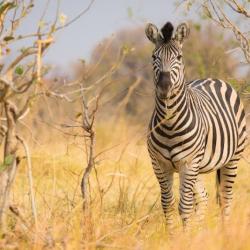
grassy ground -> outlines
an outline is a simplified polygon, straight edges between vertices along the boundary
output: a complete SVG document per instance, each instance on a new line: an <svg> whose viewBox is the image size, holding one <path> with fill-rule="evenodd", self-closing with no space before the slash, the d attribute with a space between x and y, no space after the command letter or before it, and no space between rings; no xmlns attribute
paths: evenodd
<svg viewBox="0 0 250 250"><path fill-rule="evenodd" d="M103 127L98 127L97 134L97 152L116 145L98 158L96 169L92 174L90 182L92 202L90 212L83 215L80 183L83 169L86 165L81 144L76 147L74 143L67 142L43 146L32 150L34 187L38 217L37 234L33 222L26 166L25 160L21 162L11 196L11 203L14 208L18 208L18 215L10 212L9 223L11 229L6 238L0 241L0 247L7 249L100 249L234 249L250 249L250 169L246 161L241 161L237 180L235 186L235 196L231 221L226 230L222 228L219 217L220 213L215 198L215 177L213 173L203 177L209 193L209 205L203 230L193 230L189 236L182 233L180 220L176 212L177 229L173 238L169 239L165 226L159 198L159 186L153 173L142 135L135 131L129 133L125 125L112 130L107 130ZM175 175L175 191L178 200L178 175ZM244 154L249 156L249 150Z"/></svg>

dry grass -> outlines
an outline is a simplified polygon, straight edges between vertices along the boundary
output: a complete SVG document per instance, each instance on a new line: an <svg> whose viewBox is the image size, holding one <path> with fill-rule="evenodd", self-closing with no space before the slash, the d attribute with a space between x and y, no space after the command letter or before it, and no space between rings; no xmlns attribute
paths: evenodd
<svg viewBox="0 0 250 250"><path fill-rule="evenodd" d="M177 231L173 239L169 239L165 226L159 198L159 187L152 170L150 162L142 136L134 136L137 132L127 130L127 126L124 124L108 130L104 127L98 127L97 151L118 144L119 145L101 156L96 167L98 178L94 171L91 176L91 193L92 201L90 213L83 215L81 195L79 186L83 168L85 164L84 157L81 148L71 145L66 148L66 142L35 149L32 154L34 183L38 216L38 229L36 234L33 226L27 174L25 161L21 162L11 197L11 204L18 209L19 215L11 214L9 222L12 231L6 237L0 241L2 248L35 249L182 249L250 249L250 239L249 235L250 229L250 170L248 164L242 160L240 164L239 173L235 187L235 195L232 218L226 230L222 228L219 218L219 210L215 200L215 175L211 174L204 177L210 197L204 229L200 231L194 229L189 237L181 232L180 219L176 216L178 226ZM175 178L175 190L178 197L178 174Z"/></svg>

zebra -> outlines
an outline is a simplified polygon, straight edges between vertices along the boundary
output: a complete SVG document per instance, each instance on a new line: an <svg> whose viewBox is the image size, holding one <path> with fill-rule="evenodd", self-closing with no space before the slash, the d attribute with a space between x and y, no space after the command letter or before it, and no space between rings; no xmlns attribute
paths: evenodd
<svg viewBox="0 0 250 250"><path fill-rule="evenodd" d="M216 170L217 190L218 198L221 209L222 221L228 221L233 193L233 186L237 172L237 165L244 148L246 137L246 123L243 105L237 92L227 83L222 80L209 78L194 80L186 83L182 49L184 40L188 37L190 30L187 23L182 23L177 27L175 33L172 23L168 22L159 30L154 24L149 23L145 29L146 36L154 45L152 56L153 73L155 89L155 107L149 125L149 130L147 136L147 145L153 168L161 189L161 202L168 229L173 227L175 200L173 192L173 175L176 171L180 176L179 190L180 196L178 208L184 229L189 225L194 209L200 221L204 218L208 195L199 175Z"/></svg>

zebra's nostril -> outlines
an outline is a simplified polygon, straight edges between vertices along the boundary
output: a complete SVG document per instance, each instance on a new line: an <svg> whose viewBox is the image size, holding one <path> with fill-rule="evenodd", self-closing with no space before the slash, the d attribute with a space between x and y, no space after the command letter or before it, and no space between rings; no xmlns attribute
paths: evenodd
<svg viewBox="0 0 250 250"><path fill-rule="evenodd" d="M160 72L159 78L158 81L158 85L159 87L164 89L168 87L171 83L170 74L170 72Z"/></svg>
<svg viewBox="0 0 250 250"><path fill-rule="evenodd" d="M162 98L166 98L167 95L172 84L171 85L170 72L160 72L159 77L157 84L157 92L159 97Z"/></svg>

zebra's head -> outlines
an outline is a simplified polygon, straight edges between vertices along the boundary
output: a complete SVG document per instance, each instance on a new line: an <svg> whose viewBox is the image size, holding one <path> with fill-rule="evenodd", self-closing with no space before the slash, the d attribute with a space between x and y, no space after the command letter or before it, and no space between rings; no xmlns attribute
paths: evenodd
<svg viewBox="0 0 250 250"><path fill-rule="evenodd" d="M179 24L173 36L174 26L168 21L159 32L157 28L154 24L148 24L145 30L146 35L151 42L155 44L155 48L152 55L153 62L154 80L156 87L156 94L162 99L166 99L170 95L174 93L180 86L184 80L184 64L182 60L182 47L184 39L188 37L189 33L189 26L185 23Z"/></svg>

